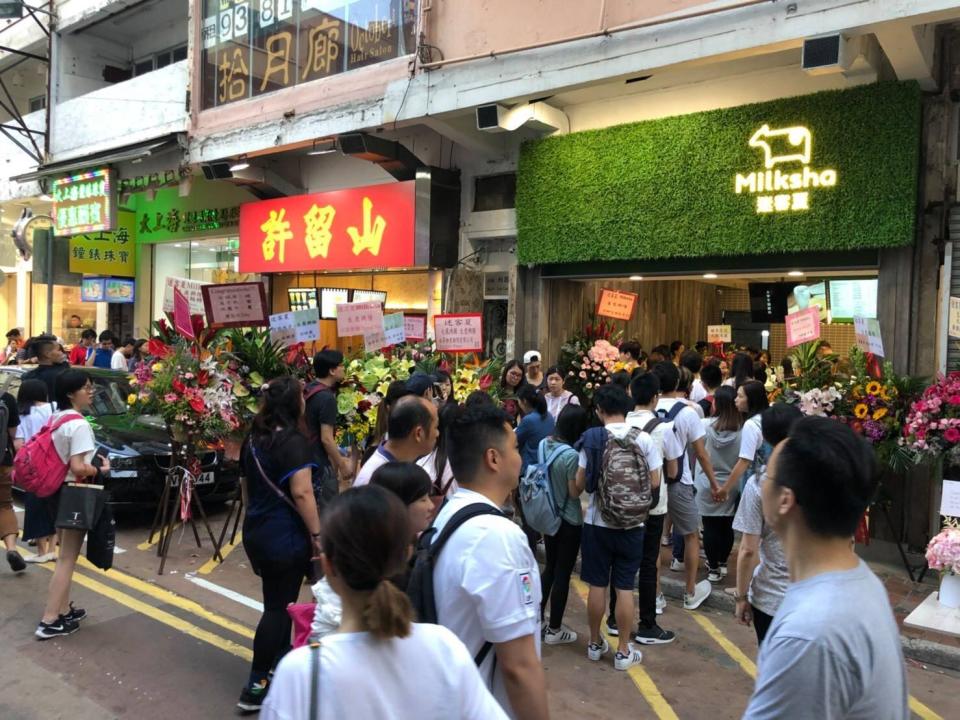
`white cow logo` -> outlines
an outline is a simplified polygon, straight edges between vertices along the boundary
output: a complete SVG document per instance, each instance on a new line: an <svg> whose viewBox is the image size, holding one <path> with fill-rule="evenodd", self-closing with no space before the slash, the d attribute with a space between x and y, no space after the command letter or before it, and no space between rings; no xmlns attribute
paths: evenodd
<svg viewBox="0 0 960 720"><path fill-rule="evenodd" d="M749 147L763 149L765 157L765 168L771 169L778 164L798 161L806 165L811 162L812 150L812 137L809 129L801 126L771 130L769 125L765 124L749 139Z"/></svg>

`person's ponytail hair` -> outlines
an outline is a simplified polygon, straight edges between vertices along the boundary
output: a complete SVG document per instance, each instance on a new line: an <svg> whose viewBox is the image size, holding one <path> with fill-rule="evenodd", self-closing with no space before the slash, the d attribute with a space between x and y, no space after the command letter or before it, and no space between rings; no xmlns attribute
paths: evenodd
<svg viewBox="0 0 960 720"><path fill-rule="evenodd" d="M337 496L328 504L323 514L323 552L339 577L350 589L360 593L369 593L362 615L366 630L379 640L408 637L413 616L413 609L407 596L387 579L401 573L405 564L411 536L407 509L395 493L374 484L352 488Z"/></svg>
<svg viewBox="0 0 960 720"><path fill-rule="evenodd" d="M531 407L531 409L541 415L547 414L547 403L545 397L540 393L531 385L527 384L520 387L517 393L517 399L524 402Z"/></svg>

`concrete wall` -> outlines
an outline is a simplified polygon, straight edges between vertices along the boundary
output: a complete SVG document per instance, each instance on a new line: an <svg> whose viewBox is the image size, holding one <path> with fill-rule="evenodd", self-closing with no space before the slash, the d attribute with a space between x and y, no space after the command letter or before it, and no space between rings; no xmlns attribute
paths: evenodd
<svg viewBox="0 0 960 720"><path fill-rule="evenodd" d="M35 196L39 194L39 186L35 183L26 183L22 185L10 180L11 177L36 169L37 162L5 136L0 135L0 202L8 200ZM23 116L24 121L28 128L41 131L45 129L46 121L45 111L40 111ZM32 150L32 146L17 132L10 132L27 147ZM34 136L34 140L42 151L44 146L44 140L42 136Z"/></svg>
<svg viewBox="0 0 960 720"><path fill-rule="evenodd" d="M155 138L170 133L186 131L187 127L186 97L188 74L188 61L183 61L157 71L100 89L55 105L51 111L51 154L53 160L61 160Z"/></svg>
<svg viewBox="0 0 960 720"><path fill-rule="evenodd" d="M55 102L63 102L94 91L112 86L103 79L104 68L108 65L120 68L128 67L131 60L130 50L126 45L85 34L63 34L56 37L55 59L56 67Z"/></svg>

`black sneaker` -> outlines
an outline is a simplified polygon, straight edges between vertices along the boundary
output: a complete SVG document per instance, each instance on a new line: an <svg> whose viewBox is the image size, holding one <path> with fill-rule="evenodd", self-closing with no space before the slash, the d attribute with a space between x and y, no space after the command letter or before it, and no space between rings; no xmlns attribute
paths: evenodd
<svg viewBox="0 0 960 720"><path fill-rule="evenodd" d="M71 601L69 605L70 611L63 616L68 620L78 623L87 617L87 613L84 609L75 607Z"/></svg>
<svg viewBox="0 0 960 720"><path fill-rule="evenodd" d="M259 711L267 694L268 683L264 683L251 686L245 686L237 703L237 707L242 711L251 713Z"/></svg>
<svg viewBox="0 0 960 720"><path fill-rule="evenodd" d="M40 622L35 632L35 636L40 640L46 640L57 637L70 635L79 629L79 623L69 620L61 614L56 621L49 623Z"/></svg>
<svg viewBox="0 0 960 720"><path fill-rule="evenodd" d="M6 555L7 561L12 571L16 573L23 572L26 568L26 562L17 550L9 550Z"/></svg>
<svg viewBox="0 0 960 720"><path fill-rule="evenodd" d="M639 627L635 635L635 641L642 644L649 645L657 645L668 644L674 641L676 637L674 632L665 630L655 624L652 628L647 628Z"/></svg>
<svg viewBox="0 0 960 720"><path fill-rule="evenodd" d="M619 632L615 618L609 616L606 623L607 631L607 635L614 637L619 637Z"/></svg>

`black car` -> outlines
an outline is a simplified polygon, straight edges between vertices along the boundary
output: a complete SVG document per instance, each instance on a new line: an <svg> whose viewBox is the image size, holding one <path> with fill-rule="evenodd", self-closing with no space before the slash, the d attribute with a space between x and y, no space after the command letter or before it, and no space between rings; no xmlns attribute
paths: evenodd
<svg viewBox="0 0 960 720"><path fill-rule="evenodd" d="M156 507L163 491L165 475L171 456L171 439L163 421L155 416L136 416L128 413L126 398L132 392L127 374L116 371L85 367L96 387L90 420L94 427L99 453L108 456L112 469L106 485L110 492L111 502L116 508L151 509ZM197 491L204 504L223 502L235 495L239 482L239 468L236 462L226 462L222 452L208 451L200 453L201 473L197 483ZM0 371L0 391L16 396L22 380L22 375L34 367L28 366L1 366Z"/></svg>

